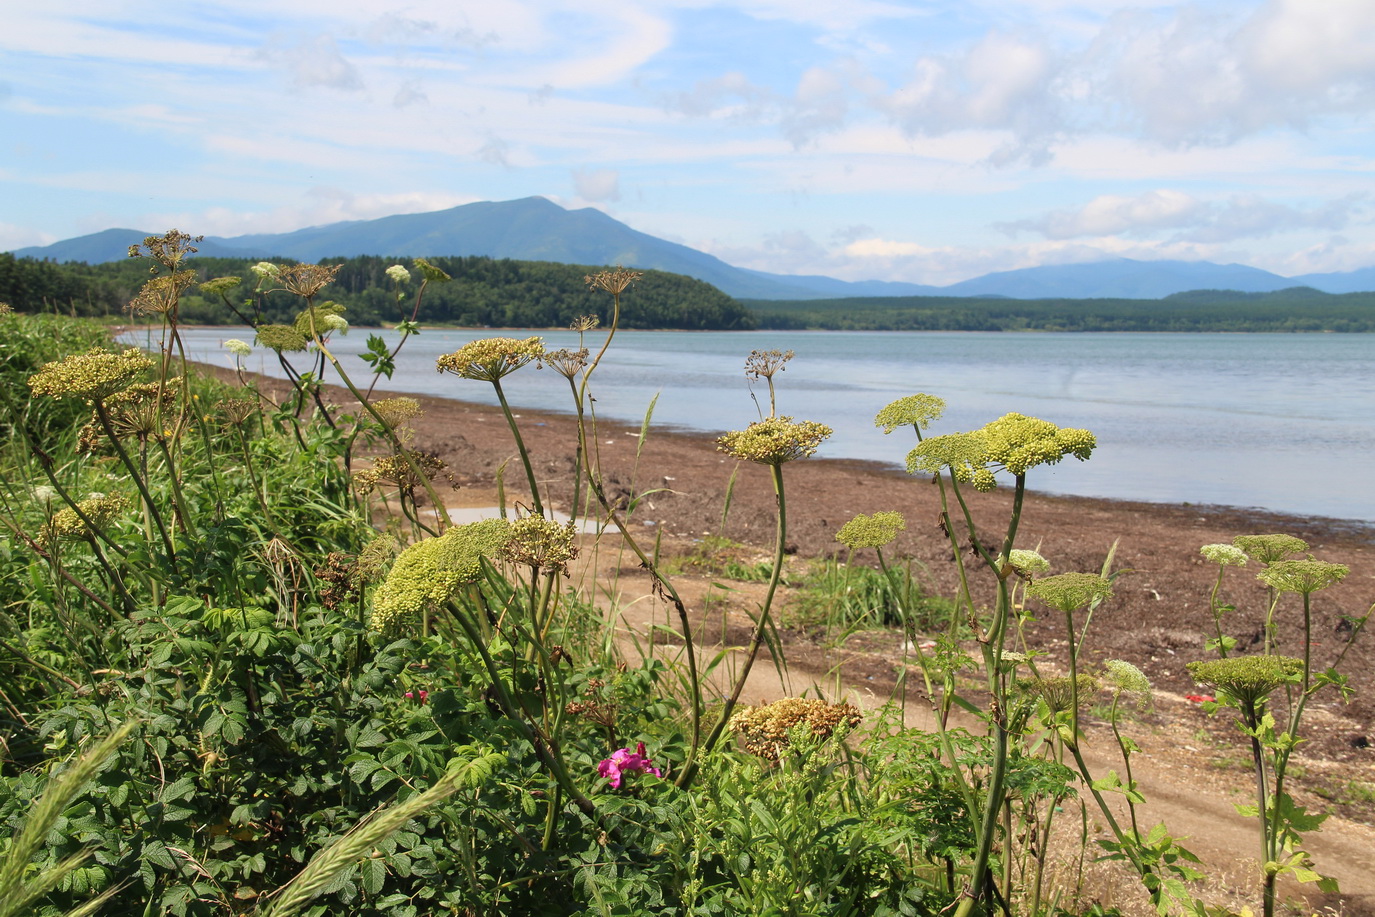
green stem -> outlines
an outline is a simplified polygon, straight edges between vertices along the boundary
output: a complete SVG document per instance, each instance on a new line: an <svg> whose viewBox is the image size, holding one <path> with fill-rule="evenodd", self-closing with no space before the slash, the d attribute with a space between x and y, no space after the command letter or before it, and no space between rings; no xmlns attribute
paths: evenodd
<svg viewBox="0 0 1375 917"><path fill-rule="evenodd" d="M174 572L177 566L175 551L165 525L142 476L115 433L108 414L102 402L98 400L94 403L97 416L110 443L133 480L143 499L146 508L155 524Z"/></svg>
<svg viewBox="0 0 1375 917"><path fill-rule="evenodd" d="M492 378L492 382L500 403L501 408L515 440L522 463L524 467L531 492L533 507L536 515L544 516L539 488L528 453L518 426L506 398L499 378Z"/></svg>

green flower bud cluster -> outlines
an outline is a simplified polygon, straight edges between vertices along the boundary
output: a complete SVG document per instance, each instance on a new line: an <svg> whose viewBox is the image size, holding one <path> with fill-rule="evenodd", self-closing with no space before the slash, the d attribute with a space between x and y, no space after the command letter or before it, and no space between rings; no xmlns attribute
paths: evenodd
<svg viewBox="0 0 1375 917"><path fill-rule="evenodd" d="M413 258L414 267L421 273L424 282L440 283L449 282L452 278L448 273L425 259L421 258Z"/></svg>
<svg viewBox="0 0 1375 917"><path fill-rule="evenodd" d="M1258 574L1259 579L1279 592L1284 592L1308 595L1326 588L1340 581L1348 575L1351 570L1346 565L1322 561L1311 559L1276 560Z"/></svg>
<svg viewBox="0 0 1375 917"><path fill-rule="evenodd" d="M27 380L33 394L59 398L79 397L91 401L102 401L130 386L137 377L154 364L135 347L116 354L96 347L85 354L70 356L61 361L48 363Z"/></svg>
<svg viewBox="0 0 1375 917"><path fill-rule="evenodd" d="M199 284L199 290L204 294L210 296L226 296L229 291L241 284L241 276L225 276L211 279Z"/></svg>
<svg viewBox="0 0 1375 917"><path fill-rule="evenodd" d="M341 317L346 307L332 301L328 301L304 310L296 315L294 322L294 331L308 339L315 335L323 336L335 331L347 331L348 323Z"/></svg>
<svg viewBox="0 0 1375 917"><path fill-rule="evenodd" d="M1087 674L1080 674L1073 680L1067 676L1051 677L1022 683L1023 688L1040 696L1053 713L1069 712L1074 706L1076 683L1079 707L1084 707L1094 698L1099 688L1097 680Z"/></svg>
<svg viewBox="0 0 1375 917"><path fill-rule="evenodd" d="M816 738L825 739L840 731L847 731L859 725L862 718L857 708L847 703L828 703L819 699L785 698L772 703L749 708L736 713L731 719L730 728L737 733L744 748L751 753L768 760L778 760L791 743L790 731L804 723Z"/></svg>
<svg viewBox="0 0 1375 917"><path fill-rule="evenodd" d="M1013 549L1005 559L1000 556L999 560L1011 567L1021 576L1029 578L1035 574L1044 574L1050 571L1050 562L1036 551L1021 549Z"/></svg>
<svg viewBox="0 0 1375 917"><path fill-rule="evenodd" d="M256 339L260 345L281 353L301 352L307 349L308 341L306 336L291 326L280 324L269 324L260 326L256 329Z"/></svg>
<svg viewBox="0 0 1375 917"><path fill-rule="evenodd" d="M900 513L893 511L880 511L871 515L859 514L842 526L835 536L835 540L853 549L868 547L878 548L888 545L906 526L905 519Z"/></svg>
<svg viewBox="0 0 1375 917"><path fill-rule="evenodd" d="M423 413L418 400L410 397L400 396L392 398L380 399L372 403L373 408L386 424L394 428L419 416Z"/></svg>
<svg viewBox="0 0 1375 917"><path fill-rule="evenodd" d="M1056 464L1068 454L1085 461L1096 447L1096 439L1090 431L1076 428L1060 428L1050 422L1016 413L1010 413L973 432L951 434L926 440L909 453L907 464L909 473L925 472L937 475L948 467L957 480L972 482L977 490L987 492L996 486L994 471L999 467L1019 477L1035 466Z"/></svg>
<svg viewBox="0 0 1375 917"><path fill-rule="evenodd" d="M510 537L510 526L505 520L491 519L452 528L439 536L423 540L409 547L398 556L391 570L374 595L370 626L377 631L390 631L426 607L435 607L449 600L461 586L475 582L481 574L483 558L497 557Z"/></svg>
<svg viewBox="0 0 1375 917"><path fill-rule="evenodd" d="M1255 656L1237 656L1221 659L1188 663L1186 667L1192 677L1202 683L1211 685L1247 706L1253 706L1283 684L1296 682L1304 669L1302 660L1288 656L1259 655Z"/></svg>
<svg viewBox="0 0 1375 917"><path fill-rule="evenodd" d="M562 525L552 520L532 515L516 520L510 524L510 538L503 550L504 558L514 563L550 570L563 570L578 554L578 548L575 542L575 530L572 522Z"/></svg>
<svg viewBox="0 0 1375 917"><path fill-rule="evenodd" d="M779 465L815 454L820 444L833 433L831 427L812 421L793 422L791 416L776 416L753 423L744 431L732 431L717 439L718 450L743 460L769 465Z"/></svg>
<svg viewBox="0 0 1375 917"><path fill-rule="evenodd" d="M1221 543L1204 545L1200 549L1200 554L1206 559L1221 566L1243 565L1247 564L1247 556L1245 551L1234 545Z"/></svg>
<svg viewBox="0 0 1375 917"><path fill-rule="evenodd" d="M442 356L437 361L438 372L448 372L467 379L494 382L531 362L541 359L545 352L541 337L532 337L522 340L504 337L496 337L475 340L465 345L456 352Z"/></svg>
<svg viewBox="0 0 1375 917"><path fill-rule="evenodd" d="M1123 694L1145 698L1151 695L1152 687L1149 681L1139 668L1132 664L1123 660L1112 659L1105 662L1105 675L1115 694Z"/></svg>
<svg viewBox="0 0 1375 917"><path fill-rule="evenodd" d="M252 349L251 345L239 339L228 339L223 342L223 347L238 357L246 357L251 355Z"/></svg>
<svg viewBox="0 0 1375 917"><path fill-rule="evenodd" d="M1026 594L1048 606L1067 613L1086 607L1092 603L1104 601L1113 595L1111 584L1104 578L1096 574L1070 572L1041 578L1029 583L1026 588Z"/></svg>
<svg viewBox="0 0 1375 917"><path fill-rule="evenodd" d="M55 513L45 526L42 535L42 543L49 544L60 538L71 538L90 539L95 537L95 533L72 507L68 507ZM120 495L94 494L76 504L96 528L104 529L130 506L128 501Z"/></svg>
<svg viewBox="0 0 1375 917"><path fill-rule="evenodd" d="M1306 551L1308 547L1307 542L1294 536L1285 534L1257 534L1234 537L1233 544L1259 563L1269 564L1282 559L1289 555Z"/></svg>
<svg viewBox="0 0 1375 917"><path fill-rule="evenodd" d="M919 429L926 429L931 422L943 415L947 403L940 397L919 393L896 400L884 407L875 417L875 426L884 428L884 434L889 434L898 427L913 426Z"/></svg>

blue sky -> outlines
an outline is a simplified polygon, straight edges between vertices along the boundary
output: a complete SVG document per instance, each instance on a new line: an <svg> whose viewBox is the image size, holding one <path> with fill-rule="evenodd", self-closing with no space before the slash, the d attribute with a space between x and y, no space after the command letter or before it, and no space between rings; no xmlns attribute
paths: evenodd
<svg viewBox="0 0 1375 917"><path fill-rule="evenodd" d="M119 0L4 3L0 13L0 251L117 227L232 236L541 194L567 207L597 207L637 229L712 253L736 265L778 272L946 284L995 270L1120 256L1241 262L1288 275L1374 265L1375 1L1297 0L1118 3L1111 0L733 0L416 0L243 0L164 4Z"/></svg>

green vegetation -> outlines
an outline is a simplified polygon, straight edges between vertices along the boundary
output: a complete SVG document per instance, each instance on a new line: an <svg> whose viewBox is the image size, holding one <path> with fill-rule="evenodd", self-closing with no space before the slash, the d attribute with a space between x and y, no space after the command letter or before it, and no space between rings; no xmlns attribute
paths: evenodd
<svg viewBox="0 0 1375 917"><path fill-rule="evenodd" d="M1157 300L1083 299L1018 300L999 298L922 297L862 298L789 302L746 300L762 329L963 331L1170 332L1375 332L1375 293L1328 294L1306 287L1267 293L1241 293L1229 291L1192 291Z"/></svg>
<svg viewBox="0 0 1375 917"><path fill-rule="evenodd" d="M1054 915L1104 911L1081 897L1091 818L1108 826L1099 846L1131 869L1158 911L1210 917L1192 856L1164 828L1137 824L1142 793L1130 770L1134 745L1119 733L1119 701L1150 692L1144 674L1120 660L1091 671L1082 652L1095 609L1112 599L1115 570L1049 575L1045 558L1016 546L1028 473L1094 451L1094 434L1011 413L974 431L924 436L941 412L939 398L909 396L878 412L879 426L914 428L910 467L936 471L945 532L963 584L949 605L925 606L908 570L883 554L905 521L892 509L852 519L837 536L855 552L875 551L879 569L824 568L813 590L836 598L865 583L852 625L878 616L909 628L942 627L906 660L935 716L929 732L904 726L901 694L879 712L797 696L752 708L739 703L748 673L766 646L782 665L774 624L788 536L787 470L831 433L823 425L774 415L717 440L745 474L768 474L778 507L771 563L742 648L704 658L692 632L698 617L627 518L643 495L607 494L591 405L594 377L641 280L636 271L601 271L588 279L605 303L606 325L578 351L540 352L540 338L476 340L437 362L457 385L493 385L520 459L505 487L524 488L507 517L454 526L435 490L445 463L411 447L419 406L412 398L370 399L329 350L339 315L323 299L335 272L310 264L263 272L254 308L289 296L296 314L273 332L282 361L330 362L358 401L354 415L328 409L313 372L289 371L295 390L278 402L249 384L231 387L192 375L179 347L187 236L149 237L142 252L154 271L135 301L162 324L157 352L104 352L98 327L50 316L0 315L0 583L0 913L225 915L639 914ZM1261 898L1272 917L1276 876L1318 881L1300 842L1318 824L1283 791L1305 703L1321 689L1346 690L1335 666L1319 674L1309 666L1311 595L1346 575L1339 565L1289 558L1298 539L1254 535L1234 545L1264 569L1272 605L1300 603L1305 627L1295 647L1269 633L1261 656L1235 657L1214 604L1221 659L1201 667L1250 740L1260 789L1254 809L1265 854ZM574 483L550 493L500 386L537 359L565 378L576 418ZM578 565L580 553L624 551L646 571L671 620L651 645L625 627L617 585ZM1081 752L1080 709L1105 690L1124 773L1091 774ZM1063 658L1036 657L1019 638L1034 602L1064 617L1069 639ZM965 489L988 490L1011 478L1015 496L1007 519L975 520ZM770 381L792 354L755 351L745 370ZM575 519L560 525L541 511L558 501ZM1237 554L1210 546L1203 556L1236 567ZM1351 622L1350 646L1370 615Z"/></svg>
<svg viewBox="0 0 1375 917"><path fill-rule="evenodd" d="M599 268L552 263L499 260L483 257L430 258L430 263L452 276L455 282L429 288L415 321L485 327L566 327L577 316L600 311L605 302L588 291L584 278ZM116 316L134 299L149 274L136 259L96 265L50 263L0 253L0 300L23 312L57 311L76 316ZM754 328L753 316L737 302L706 283L679 275L650 270L639 281L635 298L621 318L621 327L702 330L738 330ZM398 260L374 257L323 260L326 265L340 265L329 297L344 307L350 324L373 326L410 318L413 287L400 289L386 270ZM244 306L253 289L252 260L193 257L182 267L194 270L196 282L229 276L242 277L242 286L227 291L228 302L245 311L237 316L220 297L191 288L179 304L183 321L193 324L244 324L247 317L269 323L289 321L295 310L270 303L260 314ZM401 262L414 271L408 257Z"/></svg>

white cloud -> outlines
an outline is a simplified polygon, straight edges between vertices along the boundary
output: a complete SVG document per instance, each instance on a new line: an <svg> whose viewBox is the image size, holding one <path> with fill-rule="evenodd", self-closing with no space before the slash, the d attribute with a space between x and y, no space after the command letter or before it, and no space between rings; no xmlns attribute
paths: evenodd
<svg viewBox="0 0 1375 917"><path fill-rule="evenodd" d="M586 201L596 203L620 201L621 195L618 170L600 169L593 170L575 169L572 174L575 189L579 198Z"/></svg>
<svg viewBox="0 0 1375 917"><path fill-rule="evenodd" d="M20 248L35 246L44 246L58 241L58 237L49 233L8 223L0 223L0 251L10 251Z"/></svg>
<svg viewBox="0 0 1375 917"><path fill-rule="evenodd" d="M357 220L368 220L392 215L437 211L477 201L479 197L441 192L419 191L361 194L334 187L318 186L307 190L294 201L268 210L252 212L226 207L212 207L204 210L145 214L139 219L142 226L178 226L193 227L196 234L224 236L292 231L307 226Z"/></svg>
<svg viewBox="0 0 1375 917"><path fill-rule="evenodd" d="M256 57L287 73L291 78L291 85L297 88L309 88L320 87L352 92L363 90L364 84L360 70L343 56L335 39L331 35L321 34L289 42L279 39L270 40L256 53Z"/></svg>

